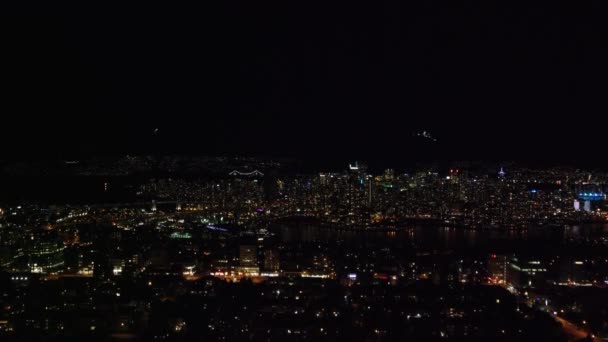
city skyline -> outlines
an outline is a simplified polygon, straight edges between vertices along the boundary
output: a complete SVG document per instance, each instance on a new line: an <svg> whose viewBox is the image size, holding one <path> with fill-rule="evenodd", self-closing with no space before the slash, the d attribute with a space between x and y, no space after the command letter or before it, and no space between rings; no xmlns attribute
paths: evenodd
<svg viewBox="0 0 608 342"><path fill-rule="evenodd" d="M450 168L422 167L406 172L388 168L374 173L364 161L352 161L336 171L294 172L287 161L254 158L125 156L117 159L108 158L41 163L19 163L3 165L0 189L0 336L9 341L107 339L190 341L195 340L391 340L403 338L415 340L514 340L549 339L557 341L600 340L608 335L605 307L608 275L607 204L608 172L563 168L533 169L511 165L454 165Z"/></svg>
<svg viewBox="0 0 608 342"><path fill-rule="evenodd" d="M316 2L227 0L217 2L101 5L48 3L36 6L14 2L0 7L0 274L0 340L4 342L215 341L527 341L594 342L608 341L608 160L604 157L608 56L608 2L444 0L363 2L343 1Z"/></svg>

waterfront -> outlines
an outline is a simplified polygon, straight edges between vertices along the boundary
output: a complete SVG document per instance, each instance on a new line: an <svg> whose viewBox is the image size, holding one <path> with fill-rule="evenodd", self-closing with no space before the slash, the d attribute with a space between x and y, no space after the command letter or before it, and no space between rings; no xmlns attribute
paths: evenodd
<svg viewBox="0 0 608 342"><path fill-rule="evenodd" d="M557 250L564 245L568 245L573 248L584 242L588 249L589 244L599 247L605 246L602 242L608 242L608 224L587 224L561 227L553 226L534 227L518 230L486 230L470 229L459 227L445 227L430 225L420 225L390 229L377 229L353 230L345 228L328 227L313 223L278 224L272 229L284 243L303 242L336 242L395 247L410 247L421 250L434 250L439 251L454 250L466 253L491 251L500 252L531 250L538 252L549 252ZM591 252L593 248L586 251Z"/></svg>

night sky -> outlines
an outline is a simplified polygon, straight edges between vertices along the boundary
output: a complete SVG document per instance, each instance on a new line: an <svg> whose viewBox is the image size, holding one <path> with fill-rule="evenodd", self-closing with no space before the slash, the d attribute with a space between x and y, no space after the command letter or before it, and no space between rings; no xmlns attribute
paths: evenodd
<svg viewBox="0 0 608 342"><path fill-rule="evenodd" d="M608 58L608 26L605 1L423 1L372 2L222 1L209 7L144 6L107 9L88 7L32 9L19 8L2 11L0 24L2 103L1 141L4 158L72 157L99 154L154 153L241 154L299 158L327 162L357 158L386 163L419 160L468 159L567 162L608 167L604 153ZM413 136L424 129L437 138L437 142Z"/></svg>

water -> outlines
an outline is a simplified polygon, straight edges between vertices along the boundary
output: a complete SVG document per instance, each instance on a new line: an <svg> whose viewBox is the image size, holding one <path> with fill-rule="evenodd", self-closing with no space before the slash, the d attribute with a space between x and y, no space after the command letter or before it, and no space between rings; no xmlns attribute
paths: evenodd
<svg viewBox="0 0 608 342"><path fill-rule="evenodd" d="M63 204L101 203L134 201L138 180L133 177L89 176L63 176L17 177L13 176L0 178L0 202L14 204L34 203Z"/></svg>
<svg viewBox="0 0 608 342"><path fill-rule="evenodd" d="M608 224L588 224L558 227L532 227L521 230L477 230L461 228L420 225L389 230L355 230L331 228L310 223L304 224L282 224L272 228L282 242L286 243L307 242L319 242L331 244L336 242L362 245L372 247L410 247L417 250L448 251L476 251L515 252L519 251L540 252L558 252L565 246L576 248L589 244L597 247L604 241L608 240Z"/></svg>

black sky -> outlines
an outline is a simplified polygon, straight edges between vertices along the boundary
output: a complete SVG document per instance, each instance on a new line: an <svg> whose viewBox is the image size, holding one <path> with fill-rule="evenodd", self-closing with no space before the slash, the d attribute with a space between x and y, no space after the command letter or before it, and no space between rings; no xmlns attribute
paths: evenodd
<svg viewBox="0 0 608 342"><path fill-rule="evenodd" d="M144 152L219 154L255 154L325 160L357 158L380 161L430 159L510 159L526 161L575 162L605 166L604 156L608 45L605 1L422 1L355 2L223 1L210 7L180 7L168 4L112 8L74 7L4 10L0 26L2 73L2 119L1 140L5 156L57 156ZM426 129L439 139L437 143L411 137L414 132Z"/></svg>

